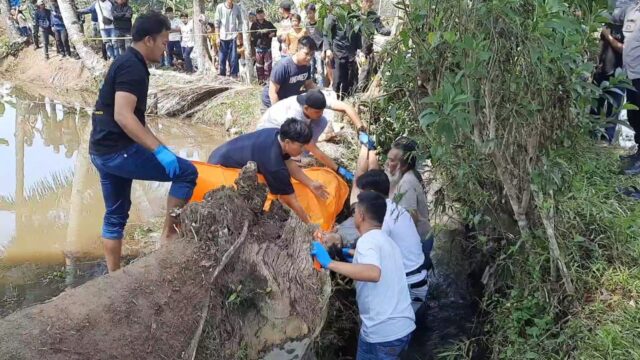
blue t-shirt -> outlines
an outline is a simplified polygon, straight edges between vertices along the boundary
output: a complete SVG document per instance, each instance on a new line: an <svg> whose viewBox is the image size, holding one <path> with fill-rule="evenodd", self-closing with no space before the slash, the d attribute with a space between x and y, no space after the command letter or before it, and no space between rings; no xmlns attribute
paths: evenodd
<svg viewBox="0 0 640 360"><path fill-rule="evenodd" d="M277 93L280 100L303 93L302 88L305 82L311 78L311 67L308 65L296 65L291 57L285 57L276 64L271 74L271 81L279 85L280 87ZM269 97L269 82L263 89L262 100L263 104L267 109L272 105Z"/></svg>
<svg viewBox="0 0 640 360"><path fill-rule="evenodd" d="M264 176L268 187L271 193L275 195L289 195L294 193L294 189L291 181L289 172L285 162L291 156L282 153L282 149L278 138L279 134L279 129L273 128L268 128L245 134L229 141L214 150L208 159L208 163L215 164L231 168L241 168L251 161L255 162L258 168L258 172Z"/></svg>

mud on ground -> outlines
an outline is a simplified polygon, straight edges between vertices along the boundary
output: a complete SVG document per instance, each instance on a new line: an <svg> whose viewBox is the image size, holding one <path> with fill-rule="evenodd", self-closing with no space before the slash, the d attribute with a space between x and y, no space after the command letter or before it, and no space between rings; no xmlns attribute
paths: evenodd
<svg viewBox="0 0 640 360"><path fill-rule="evenodd" d="M255 167L244 172L237 183L238 192L226 187L207 194L205 201L188 205L181 216L185 237L118 271L66 292L46 303L22 310L0 320L0 359L171 359L192 358L194 348L198 359L229 359L242 352L247 359L253 359L288 340L314 336L323 324L328 298L327 288L328 276L314 270L308 253L313 227L305 225L279 205L266 214L261 211L266 195L266 187L258 185ZM213 277L221 264L226 264L218 277ZM227 253L233 254L227 264L224 259ZM241 244L236 252L232 250L237 243ZM206 328L199 337L202 324Z"/></svg>

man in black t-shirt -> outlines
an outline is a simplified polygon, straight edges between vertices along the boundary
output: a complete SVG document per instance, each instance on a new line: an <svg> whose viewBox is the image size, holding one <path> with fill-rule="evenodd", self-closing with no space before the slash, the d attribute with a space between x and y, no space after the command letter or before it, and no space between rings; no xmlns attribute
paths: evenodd
<svg viewBox="0 0 640 360"><path fill-rule="evenodd" d="M172 182L167 203L167 215L161 239L165 241L177 235L175 219L169 215L170 211L185 204L191 197L197 178L197 171L191 162L177 157L146 127L145 114L149 81L148 62L160 62L163 53L167 43L170 25L166 17L156 12L150 12L137 18L132 31L133 45L113 62L101 87L92 118L92 129L89 150L92 161L99 173L106 209L102 231L103 242L109 273L119 269L123 232L128 219L131 202L130 197L132 180Z"/></svg>
<svg viewBox="0 0 640 360"><path fill-rule="evenodd" d="M312 138L312 131L309 124L291 117L279 128L267 128L243 135L231 140L214 150L208 159L209 163L232 168L243 168L250 160L257 164L258 170L264 177L271 193L278 196L279 200L290 208L307 224L310 220L296 197L291 180L292 176L297 179L301 171L298 166L291 158L301 154L305 145L309 144Z"/></svg>

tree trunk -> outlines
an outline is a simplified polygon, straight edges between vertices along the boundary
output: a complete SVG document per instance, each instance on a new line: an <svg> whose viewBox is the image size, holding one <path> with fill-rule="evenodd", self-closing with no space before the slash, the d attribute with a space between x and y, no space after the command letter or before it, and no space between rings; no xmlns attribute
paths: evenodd
<svg viewBox="0 0 640 360"><path fill-rule="evenodd" d="M0 0L0 11L4 24L8 38L11 43L20 43L24 42L25 38L20 35L13 22L9 19L10 13L10 4L8 0Z"/></svg>
<svg viewBox="0 0 640 360"><path fill-rule="evenodd" d="M256 75L255 71L253 47L251 46L250 35L250 27L247 6L245 7L246 1L241 4L243 27L242 26L243 34L243 40L245 56L245 66L246 82L250 84L256 79Z"/></svg>
<svg viewBox="0 0 640 360"><path fill-rule="evenodd" d="M104 74L107 68L106 63L103 59L84 43L84 39L76 13L71 3L72 0L59 0L58 2L60 10L62 16L68 33L69 39L75 48L84 65L94 77L101 78Z"/></svg>
<svg viewBox="0 0 640 360"><path fill-rule="evenodd" d="M182 210L181 220L184 237L116 272L99 278L65 292L51 301L19 311L0 320L0 359L186 359L233 359L242 351L250 360L295 340L303 340L305 352L323 325L331 290L328 274L314 271L308 245L315 227L306 225L275 201L267 214L262 211L267 192L266 186L257 184L257 165L249 163L236 182L237 192L225 187L208 193L203 202L190 204Z"/></svg>
<svg viewBox="0 0 640 360"><path fill-rule="evenodd" d="M212 63L207 54L208 53L206 35L206 25L208 21L205 15L205 7L204 0L193 0L193 15L195 38L194 51L197 56L197 60L198 72L204 74L209 73L212 68Z"/></svg>

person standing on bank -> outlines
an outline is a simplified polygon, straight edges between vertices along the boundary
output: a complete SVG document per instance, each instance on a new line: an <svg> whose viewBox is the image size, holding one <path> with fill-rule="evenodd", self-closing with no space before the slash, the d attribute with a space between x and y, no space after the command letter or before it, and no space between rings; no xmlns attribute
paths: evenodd
<svg viewBox="0 0 640 360"><path fill-rule="evenodd" d="M333 90L338 94L338 98L342 99L352 94L358 78L358 67L356 61L356 56L357 50L362 48L362 38L360 30L354 28L350 22L341 25L335 15L331 14L326 19L325 43L328 49L326 53L327 57L333 59ZM346 0L344 6L348 6L347 17L361 16L351 7L350 1Z"/></svg>
<svg viewBox="0 0 640 360"><path fill-rule="evenodd" d="M114 41L115 33L113 22L113 15L112 11L113 7L113 3L109 0L97 0L95 6L98 17L98 21L101 35L104 44L106 48L108 58L111 60L115 59Z"/></svg>
<svg viewBox="0 0 640 360"><path fill-rule="evenodd" d="M372 191L364 191L358 195L354 218L355 225L361 236L357 242L351 263L332 260L324 246L318 241L312 243L311 255L325 268L355 280L356 296L361 323L356 359L362 360L377 359L399 359L400 355L408 346L412 333L415 329L415 318L407 285L401 252L395 242L381 230L387 208L387 202L383 196Z"/></svg>
<svg viewBox="0 0 640 360"><path fill-rule="evenodd" d="M195 22L194 19L189 20L189 16L185 13L181 13L181 19L182 23L181 25L182 47L182 51L184 59L185 69L188 73L193 73L194 71L191 55L195 44L194 27Z"/></svg>
<svg viewBox="0 0 640 360"><path fill-rule="evenodd" d="M128 39L131 35L133 11L127 0L116 0L116 4L113 8L114 25L116 41L115 42L115 55L118 56L124 55L126 48L130 46L132 40Z"/></svg>
<svg viewBox="0 0 640 360"><path fill-rule="evenodd" d="M362 52L366 59L366 64L359 74L358 81L357 90L361 92L365 91L369 84L373 75L377 70L377 66L373 47L374 33L367 33L366 29L362 39ZM388 36L391 34L391 30L383 25L379 15L373 10L373 0L363 0L361 12L374 26L375 31L379 34L384 36Z"/></svg>
<svg viewBox="0 0 640 360"><path fill-rule="evenodd" d="M146 125L145 116L149 83L148 63L159 63L166 47L171 26L166 16L156 12L149 12L138 17L133 25L132 34L133 45L111 65L99 93L92 119L92 128L89 150L92 162L98 171L106 210L102 231L103 242L109 273L119 269L124 229L128 219L131 203L130 199L132 180L172 182L167 202L167 213L161 238L164 242L177 236L177 223L170 213L173 209L181 207L190 199L197 180L197 170L190 161L178 157L167 148L151 131Z"/></svg>
<svg viewBox="0 0 640 360"><path fill-rule="evenodd" d="M62 55L62 57L71 56L71 52L69 40L68 35L60 10L57 0L51 0L51 20L52 28L56 42L58 53Z"/></svg>
<svg viewBox="0 0 640 360"><path fill-rule="evenodd" d="M264 109L267 109L280 100L303 93L302 88L309 90L316 87L311 74L310 62L316 50L316 45L314 40L308 36L303 36L298 43L298 51L290 57L287 57L278 62L272 72L270 81L268 85L264 87L262 95L262 102Z"/></svg>
<svg viewBox="0 0 640 360"><path fill-rule="evenodd" d="M45 7L43 0L38 0L37 4L37 8L35 14L35 20L39 27L40 36L43 40L44 50L45 59L49 60L49 47L50 41L49 37L51 36L55 37L51 27L51 11Z"/></svg>
<svg viewBox="0 0 640 360"><path fill-rule="evenodd" d="M180 29L182 24L179 18L175 18L174 8L170 7L165 8L165 13L170 22L171 26L169 37L169 41L167 45L166 52L166 62L164 65L168 67L174 67L174 61L176 58L181 59L182 57L181 42L181 33Z"/></svg>
<svg viewBox="0 0 640 360"><path fill-rule="evenodd" d="M225 0L225 2L218 5L216 9L214 22L215 28L215 32L218 36L220 53L219 58L219 76L227 76L227 62L229 67L230 76L236 78L239 72L239 59L236 39L242 38L242 28L243 22L242 20L241 9L239 5L235 5L233 0Z"/></svg>
<svg viewBox="0 0 640 360"><path fill-rule="evenodd" d="M268 80L271 74L272 66L272 57L271 46L272 40L276 35L276 27L269 21L265 19L265 14L263 9L258 9L256 12L256 21L251 26L251 44L254 48L254 53L256 57L256 71L259 84L264 85Z"/></svg>

